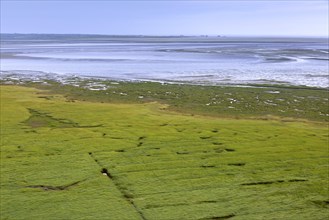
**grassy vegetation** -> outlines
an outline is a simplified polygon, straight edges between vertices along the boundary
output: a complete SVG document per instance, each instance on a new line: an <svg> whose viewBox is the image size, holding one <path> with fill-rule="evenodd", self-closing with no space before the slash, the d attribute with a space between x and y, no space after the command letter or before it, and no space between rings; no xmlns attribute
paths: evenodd
<svg viewBox="0 0 329 220"><path fill-rule="evenodd" d="M328 91L285 88L255 88L205 87L174 85L119 83L108 82L109 90L93 91L49 82L50 85L28 84L39 89L16 86L1 86L1 219L145 219L149 220L180 219L328 219L329 196L328 191L328 137L327 116ZM270 115L309 119L314 121L288 120L272 120ZM266 116L267 120L253 120L250 118ZM224 114L228 117L212 117ZM236 121L235 117L244 118ZM269 105L263 102L278 104Z"/></svg>
<svg viewBox="0 0 329 220"><path fill-rule="evenodd" d="M329 110L328 106L329 92L325 89L287 86L259 85L252 87L207 86L201 86L181 84L167 84L151 82L119 82L99 80L73 80L74 85L65 85L52 81L47 81L46 85L39 83L27 83L24 85L44 89L50 90L55 94L63 94L69 101L80 100L98 102L123 103L148 103L154 101L169 105L169 110L189 114L241 118L271 118L275 116L289 118L305 119L315 121L329 121ZM101 88L105 90L96 90Z"/></svg>

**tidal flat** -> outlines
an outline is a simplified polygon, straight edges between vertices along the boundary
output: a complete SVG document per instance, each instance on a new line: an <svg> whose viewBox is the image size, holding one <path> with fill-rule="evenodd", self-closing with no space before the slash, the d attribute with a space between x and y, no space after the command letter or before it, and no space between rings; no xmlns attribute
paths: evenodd
<svg viewBox="0 0 329 220"><path fill-rule="evenodd" d="M187 85L150 82L129 82L88 79L73 79L65 82L46 80L41 82L13 80L1 82L1 219L161 219L327 219L329 199L328 156L328 93L327 89L265 85L244 87Z"/></svg>

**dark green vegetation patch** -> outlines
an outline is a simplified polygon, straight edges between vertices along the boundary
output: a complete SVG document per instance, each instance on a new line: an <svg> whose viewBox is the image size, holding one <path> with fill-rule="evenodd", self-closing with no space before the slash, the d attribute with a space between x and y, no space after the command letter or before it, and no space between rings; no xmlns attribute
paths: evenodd
<svg viewBox="0 0 329 220"><path fill-rule="evenodd" d="M30 114L29 118L23 122L33 128L43 127L62 128L80 128L97 127L101 127L102 125L81 126L79 124L67 119L57 118L52 117L50 114L37 111L37 110L29 108L27 108Z"/></svg>
<svg viewBox="0 0 329 220"><path fill-rule="evenodd" d="M124 103L148 103L154 101L169 105L168 109L183 113L225 117L266 119L273 116L304 119L320 121L329 121L329 110L328 106L329 94L327 89L303 87L266 85L258 85L245 87L215 86L203 86L180 84L172 84L149 82L120 82L100 80L82 80L74 79L72 82L64 84L51 81L47 81L47 84L41 83L26 82L25 85L49 90L56 94L59 93L65 95L69 103L78 100L97 102Z"/></svg>

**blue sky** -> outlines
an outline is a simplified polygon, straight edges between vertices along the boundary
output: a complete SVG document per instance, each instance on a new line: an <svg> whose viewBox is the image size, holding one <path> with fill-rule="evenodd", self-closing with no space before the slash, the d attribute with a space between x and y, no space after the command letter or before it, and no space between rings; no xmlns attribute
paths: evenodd
<svg viewBox="0 0 329 220"><path fill-rule="evenodd" d="M202 34L213 35L268 35L275 36L279 35L292 36L328 36L328 0L267 0L251 1L247 0L215 1L179 1L175 0L167 1L117 1L77 0L69 1L59 0L53 1L45 0L41 1L23 0L1 0L1 33L68 33L111 34L133 34L156 35L198 35Z"/></svg>

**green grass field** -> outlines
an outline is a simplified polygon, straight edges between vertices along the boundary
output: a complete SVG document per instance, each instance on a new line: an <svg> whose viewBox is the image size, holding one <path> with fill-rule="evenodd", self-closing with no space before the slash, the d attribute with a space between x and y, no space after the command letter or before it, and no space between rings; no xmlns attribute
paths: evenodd
<svg viewBox="0 0 329 220"><path fill-rule="evenodd" d="M237 99L234 92L239 93L241 98L256 100L249 94L261 91L263 101L254 111L243 104L248 102L233 103L238 110L227 111L227 102L213 106L207 105L212 98L206 92L193 96L188 91L190 87L181 87L181 93L188 97L177 99L173 92L180 90L172 84L157 93L163 97L146 97L155 91L154 84L147 84L140 90L134 85L120 88L128 95L106 96L99 91L84 92L85 90L66 87L44 90L19 86L1 86L1 220L24 219L89 219L132 220L137 219L156 220L175 219L179 220L234 219L323 219L329 218L328 135L327 113L328 93L323 91L296 89L294 95L298 97L310 97L302 103L303 98L292 98L290 90L281 89L280 94L266 93L270 89L258 88L252 89L226 88L226 95L220 91L213 95L228 101L229 96ZM272 100L277 99L277 105L263 104L267 100ZM112 95L114 90L121 94L117 86L108 90ZM264 118L268 112L273 116ZM286 113L279 110L282 105ZM133 97L128 91L135 91ZM289 102L290 98L298 101ZM285 105L279 104L284 99ZM293 109L300 109L293 114Z"/></svg>

